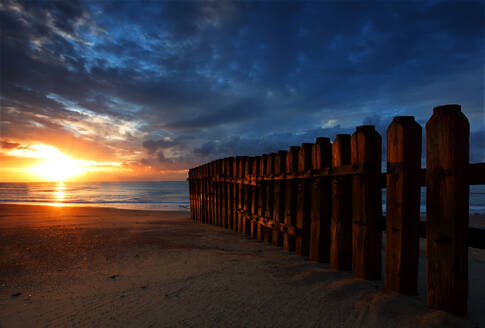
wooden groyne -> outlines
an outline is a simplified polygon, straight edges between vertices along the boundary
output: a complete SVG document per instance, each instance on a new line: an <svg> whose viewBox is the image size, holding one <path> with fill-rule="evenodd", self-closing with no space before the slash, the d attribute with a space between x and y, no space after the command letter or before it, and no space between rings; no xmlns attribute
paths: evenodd
<svg viewBox="0 0 485 328"><path fill-rule="evenodd" d="M242 156L220 159L189 170L190 206L192 219L224 227L321 262L329 262L332 268L353 271L355 277L372 280L381 280L382 231L386 232L385 255L385 287L396 292L412 294L417 292L419 237L426 238L427 257L426 266L428 306L461 315L466 314L468 282L468 247L485 248L485 230L469 228L469 184L485 184L485 163L469 164L469 124L459 105L447 105L434 108L433 114L426 125L426 169L421 168L422 127L410 116L395 117L387 130L387 172L382 172L381 136L372 125L359 126L352 135L338 134L333 142L328 138L317 138L315 143L306 143L273 153L252 157ZM426 222L420 222L420 189L426 186ZM382 215L381 188L386 188L386 217Z"/></svg>

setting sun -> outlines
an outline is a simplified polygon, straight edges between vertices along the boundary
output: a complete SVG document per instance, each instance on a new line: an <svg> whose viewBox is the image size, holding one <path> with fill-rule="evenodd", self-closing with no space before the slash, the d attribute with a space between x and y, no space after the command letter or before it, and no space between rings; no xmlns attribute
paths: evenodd
<svg viewBox="0 0 485 328"><path fill-rule="evenodd" d="M47 160L41 163L36 165L31 168L31 172L43 179L51 181L63 181L73 177L80 174L86 169L79 165L73 160L67 156L65 157L55 158Z"/></svg>
<svg viewBox="0 0 485 328"><path fill-rule="evenodd" d="M29 158L38 161L31 166L26 168L27 173L43 181L55 181L60 182L68 180L88 170L89 169L88 165L84 165L86 161L75 160L64 154L55 147L47 145L28 145L24 146L20 146L15 149L10 151L8 155Z"/></svg>

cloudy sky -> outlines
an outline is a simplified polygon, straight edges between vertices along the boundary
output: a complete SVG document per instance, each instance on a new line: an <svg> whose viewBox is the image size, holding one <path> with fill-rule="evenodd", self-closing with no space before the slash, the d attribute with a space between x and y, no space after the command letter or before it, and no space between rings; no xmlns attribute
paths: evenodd
<svg viewBox="0 0 485 328"><path fill-rule="evenodd" d="M336 133L352 133L357 125L374 124L382 135L394 115L414 115L423 127L436 105L460 103L471 124L472 162L485 162L484 63L484 5L483 1L331 2L125 1L121 2L97 1L66 2L42 1L30 2L3 0L0 4L1 38L1 72L0 181L29 180L28 166L52 156L74 159L88 169L82 177L93 180L184 179L188 168L223 156L260 154L312 141L318 136L334 137Z"/></svg>

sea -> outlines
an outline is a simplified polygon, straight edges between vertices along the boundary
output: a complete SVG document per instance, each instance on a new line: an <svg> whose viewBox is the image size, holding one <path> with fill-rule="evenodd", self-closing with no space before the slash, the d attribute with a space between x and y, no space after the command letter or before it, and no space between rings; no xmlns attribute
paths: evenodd
<svg viewBox="0 0 485 328"><path fill-rule="evenodd" d="M72 182L64 182L4 183L0 183L0 203L28 204L62 206L85 206L106 207L122 209L190 211L188 183L184 181L141 181L139 182L92 182L88 183Z"/></svg>
<svg viewBox="0 0 485 328"><path fill-rule="evenodd" d="M55 182L39 183L0 183L0 203L32 204L62 206L88 206L107 207L123 209L190 211L188 183L184 181L143 181L141 182L103 182L89 183L69 182L59 183ZM470 215L485 214L485 185L472 185L470 189ZM421 213L425 214L425 189L424 186L421 190ZM385 189L383 189L383 210L385 213Z"/></svg>

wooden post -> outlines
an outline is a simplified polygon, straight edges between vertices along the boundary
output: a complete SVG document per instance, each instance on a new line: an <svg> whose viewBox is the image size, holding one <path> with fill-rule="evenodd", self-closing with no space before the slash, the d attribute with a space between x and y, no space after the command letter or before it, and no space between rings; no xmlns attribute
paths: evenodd
<svg viewBox="0 0 485 328"><path fill-rule="evenodd" d="M238 184L233 182L232 184L231 182L232 197L231 202L231 220L230 227L233 231L237 231L237 212L239 195L238 194ZM240 157L238 156L234 158L233 163L232 176L235 180L238 176L239 172L239 167Z"/></svg>
<svg viewBox="0 0 485 328"><path fill-rule="evenodd" d="M200 192L199 181L200 183L199 176L199 167L196 167L195 170L195 179L196 177L195 184L195 193L194 197L196 216L196 220L200 221L199 204L199 196Z"/></svg>
<svg viewBox="0 0 485 328"><path fill-rule="evenodd" d="M265 216L270 220L274 219L273 215L274 199L274 181L266 181L265 212ZM270 153L266 158L266 176L274 176L274 162L276 157L276 153ZM273 243L272 242L273 229L265 225L264 234L264 241L269 243Z"/></svg>
<svg viewBox="0 0 485 328"><path fill-rule="evenodd" d="M225 226L225 222L227 218L227 209L226 205L227 199L227 192L226 183L223 181L221 181L221 215L220 220L218 223L219 226ZM221 178L225 178L226 177L227 167L227 158L223 158L221 161Z"/></svg>
<svg viewBox="0 0 485 328"><path fill-rule="evenodd" d="M238 201L237 210L235 211L237 219L237 227L236 231L242 233L243 216L241 212L243 209L244 211L245 197L246 195L244 185L243 183L237 183L238 193ZM239 160L238 180L239 179L244 179L245 175L246 164L247 160L247 156L241 156Z"/></svg>
<svg viewBox="0 0 485 328"><path fill-rule="evenodd" d="M311 208L310 247L309 259L314 261L329 262L330 244L330 226L331 204L331 189L330 178L326 177L313 178L312 184L311 197ZM332 146L329 138L317 138L312 150L312 169L318 169L327 168L331 166Z"/></svg>
<svg viewBox="0 0 485 328"><path fill-rule="evenodd" d="M285 225L288 232L288 228L296 228L296 212L297 184L296 180L292 179L285 182ZM291 146L287 155L286 174L295 174L298 170L298 156L300 148L296 146ZM295 242L296 238L289 233L285 232L283 242L284 248L289 251L295 251L296 247L296 243Z"/></svg>
<svg viewBox="0 0 485 328"><path fill-rule="evenodd" d="M221 184L218 180L215 184L215 191L216 195L215 200L215 219L213 223L214 225L218 225L221 220ZM215 165L216 167L216 177L220 179L221 173L221 159L217 160Z"/></svg>
<svg viewBox="0 0 485 328"><path fill-rule="evenodd" d="M352 178L349 176L338 176L332 178L332 202L330 259L330 265L333 269L344 270L348 270L352 269ZM351 164L351 136L347 134L338 134L335 139L332 146L332 167L338 167Z"/></svg>
<svg viewBox="0 0 485 328"><path fill-rule="evenodd" d="M197 211L197 194L199 190L198 191L197 184L197 167L194 167L193 169L194 183L194 193L192 201L193 201L194 205L194 216L195 220L197 220L199 219Z"/></svg>
<svg viewBox="0 0 485 328"><path fill-rule="evenodd" d="M351 164L365 167L366 173L354 177L352 182L353 224L353 268L355 277L371 280L379 280L381 277L381 255L382 233L379 228L378 223L382 215L381 190L379 183L379 178L381 170L381 137L372 125L358 126L351 138Z"/></svg>
<svg viewBox="0 0 485 328"><path fill-rule="evenodd" d="M209 224L208 204L208 164L204 164L203 169L204 180L203 181L203 196L204 214L204 221Z"/></svg>
<svg viewBox="0 0 485 328"><path fill-rule="evenodd" d="M244 211L245 215L243 216L242 225L242 234L247 235L249 235L251 230L250 225L251 221L247 219L247 215L251 213L251 205L252 197L251 193L253 188L247 185L244 185L245 195L244 207ZM248 157L245 164L244 178L247 180L252 173L253 163L253 157Z"/></svg>
<svg viewBox="0 0 485 328"><path fill-rule="evenodd" d="M200 193L200 199L201 205L200 203L201 209L201 221L205 223L205 206L204 202L205 194L204 196L205 186L204 187L205 177L204 166L203 164L200 168L200 174L201 178L200 183L201 181L200 188L201 186Z"/></svg>
<svg viewBox="0 0 485 328"><path fill-rule="evenodd" d="M251 206L252 204L251 213L252 217L250 229L250 233L252 237L256 238L257 236L257 225L254 219L258 216L258 204L260 189L258 186L252 186L252 195ZM253 175L257 177L258 176L260 175L260 162L263 158L260 156L256 156L253 160Z"/></svg>
<svg viewBox="0 0 485 328"><path fill-rule="evenodd" d="M225 189L226 195L226 218L224 223L225 223L224 227L227 228L231 228L231 225L233 221L232 218L233 211L232 210L233 200L234 198L232 185L230 182L226 182L226 191ZM234 158L230 157L226 159L226 178L229 178L233 176L233 164Z"/></svg>
<svg viewBox="0 0 485 328"><path fill-rule="evenodd" d="M285 195L284 190L285 183L280 180L276 180L274 183L274 197L273 218L275 225L273 232L272 241L273 245L283 247L283 232L279 228L279 224L284 223L284 216L285 212L284 203L285 199L284 198ZM275 176L279 176L286 171L286 161L287 151L279 150L275 158L274 167L274 172Z"/></svg>
<svg viewBox="0 0 485 328"><path fill-rule="evenodd" d="M298 183L297 206L296 226L298 231L296 239L296 253L299 255L305 256L309 255L310 224L311 218L310 219L311 211L311 183L309 179L299 179ZM303 143L299 151L298 168L300 172L306 171L311 169L313 144L309 143Z"/></svg>
<svg viewBox="0 0 485 328"><path fill-rule="evenodd" d="M387 171L386 202L386 237L385 266L386 270L385 287L396 292L412 294L417 292L418 261L419 253L420 189L419 176L421 164L421 153L422 127L415 121L413 116L402 116L394 118L387 130Z"/></svg>
<svg viewBox="0 0 485 328"><path fill-rule="evenodd" d="M214 180L213 180L216 175L216 163L217 162L213 161L210 163L211 171L211 181L210 185L211 195L210 200L211 214L211 218L210 223L214 225L216 215L215 210L215 196L216 198L215 189L215 185Z"/></svg>
<svg viewBox="0 0 485 328"><path fill-rule="evenodd" d="M263 180L260 183L258 203L258 216L260 219L266 216L265 208L266 198L266 184ZM264 154L260 159L259 166L260 164L260 175L263 176L266 174L266 166L268 154ZM257 239L263 242L264 238L264 232L267 228L261 224L257 224Z"/></svg>
<svg viewBox="0 0 485 328"><path fill-rule="evenodd" d="M429 306L435 308L451 312L458 315L464 315L467 310L468 282L468 257L467 238L469 207L469 186L467 178L467 172L469 168L469 124L459 105L448 105L435 108L432 116L426 125L426 164L427 168L426 183L427 239L427 297Z"/></svg>

